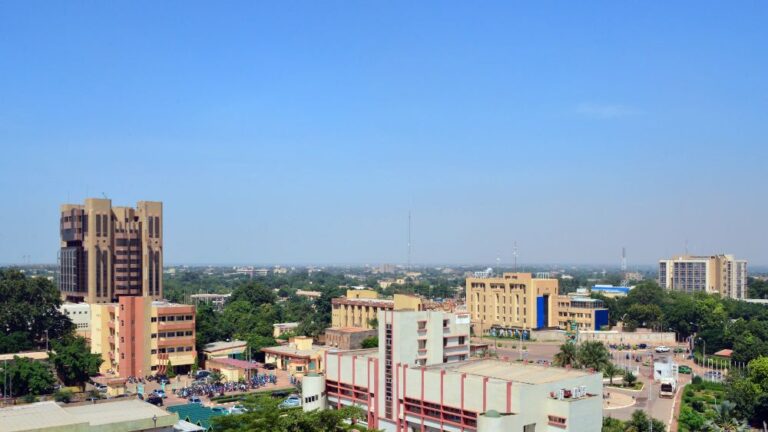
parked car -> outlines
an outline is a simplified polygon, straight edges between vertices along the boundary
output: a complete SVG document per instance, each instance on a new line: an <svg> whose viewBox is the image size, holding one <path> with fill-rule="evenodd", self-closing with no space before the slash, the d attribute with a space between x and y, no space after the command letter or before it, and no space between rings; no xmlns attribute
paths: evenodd
<svg viewBox="0 0 768 432"><path fill-rule="evenodd" d="M690 374L692 373L692 369L688 366L684 365L680 365L678 368L678 372L684 374Z"/></svg>
<svg viewBox="0 0 768 432"><path fill-rule="evenodd" d="M264 369L270 370L274 370L276 369L276 365L273 363L268 363L264 364Z"/></svg>
<svg viewBox="0 0 768 432"><path fill-rule="evenodd" d="M229 410L226 408L222 406L215 406L211 408L211 410L213 413L224 414L229 414Z"/></svg>
<svg viewBox="0 0 768 432"><path fill-rule="evenodd" d="M297 395L291 395L278 405L281 408L292 408L301 406L301 398Z"/></svg>
<svg viewBox="0 0 768 432"><path fill-rule="evenodd" d="M207 378L209 375L210 377L211 372L206 370L199 370L195 375L195 379L197 380L201 380Z"/></svg>
<svg viewBox="0 0 768 432"><path fill-rule="evenodd" d="M229 409L229 414L241 414L247 412L247 410L243 405L237 404L236 404Z"/></svg>
<svg viewBox="0 0 768 432"><path fill-rule="evenodd" d="M202 400L197 396L192 396L188 398L188 403L193 404L202 404Z"/></svg>
<svg viewBox="0 0 768 432"><path fill-rule="evenodd" d="M642 343L638 345L638 348L641 349L647 349L647 345L648 344Z"/></svg>
<svg viewBox="0 0 768 432"><path fill-rule="evenodd" d="M144 400L147 402L154 405L159 406L163 406L163 400L160 396L154 395L150 395Z"/></svg>
<svg viewBox="0 0 768 432"><path fill-rule="evenodd" d="M663 346L657 346L654 350L658 353L665 353L670 352L670 348L662 345Z"/></svg>
<svg viewBox="0 0 768 432"><path fill-rule="evenodd" d="M169 384L170 382L169 378L165 375L157 375L156 378L157 383L160 384Z"/></svg>
<svg viewBox="0 0 768 432"><path fill-rule="evenodd" d="M153 392L153 393L158 396L164 399L168 397L167 396L164 390L158 389Z"/></svg>
<svg viewBox="0 0 768 432"><path fill-rule="evenodd" d="M286 391L276 391L271 393L271 397L278 399L284 398L288 396L290 394Z"/></svg>

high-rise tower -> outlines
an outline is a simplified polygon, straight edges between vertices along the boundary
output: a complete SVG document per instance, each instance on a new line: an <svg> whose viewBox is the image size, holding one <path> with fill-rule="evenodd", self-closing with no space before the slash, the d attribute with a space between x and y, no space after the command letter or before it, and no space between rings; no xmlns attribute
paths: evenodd
<svg viewBox="0 0 768 432"><path fill-rule="evenodd" d="M163 297L162 283L163 250L162 231L162 202L138 201L136 208L126 207L112 207L111 200L88 198L83 205L65 204L61 206L60 229L61 240L59 288L64 299L72 302L105 303L113 302L122 296L149 296L156 300Z"/></svg>

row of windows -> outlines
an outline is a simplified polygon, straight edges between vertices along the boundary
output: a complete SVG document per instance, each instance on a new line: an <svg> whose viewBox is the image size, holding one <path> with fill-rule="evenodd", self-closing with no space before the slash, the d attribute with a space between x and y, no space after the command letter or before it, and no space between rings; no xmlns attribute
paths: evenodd
<svg viewBox="0 0 768 432"><path fill-rule="evenodd" d="M151 354L154 355L160 353L160 354L171 353L191 352L194 348L191 346L188 346L184 347L173 347L154 349L151 350Z"/></svg>
<svg viewBox="0 0 768 432"><path fill-rule="evenodd" d="M186 331L166 332L153 333L151 337L154 338L158 337L162 338L185 337L192 336L193 334L194 333L190 330Z"/></svg>
<svg viewBox="0 0 768 432"><path fill-rule="evenodd" d="M194 315L164 315L159 317L159 321L162 322L187 321L190 321L194 319ZM152 317L150 322L158 322L158 317Z"/></svg>

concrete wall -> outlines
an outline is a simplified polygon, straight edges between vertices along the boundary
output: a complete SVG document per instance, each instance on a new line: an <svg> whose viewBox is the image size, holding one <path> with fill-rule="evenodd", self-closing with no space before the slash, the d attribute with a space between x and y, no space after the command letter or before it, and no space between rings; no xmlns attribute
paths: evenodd
<svg viewBox="0 0 768 432"><path fill-rule="evenodd" d="M671 345L675 344L676 336L675 332L628 332L606 331L579 331L579 341L588 341L595 340L603 342L607 344L638 344L643 343L651 345Z"/></svg>

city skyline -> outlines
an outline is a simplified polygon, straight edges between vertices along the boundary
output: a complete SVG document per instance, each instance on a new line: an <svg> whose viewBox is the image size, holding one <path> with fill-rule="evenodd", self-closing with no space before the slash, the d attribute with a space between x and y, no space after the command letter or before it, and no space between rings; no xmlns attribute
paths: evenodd
<svg viewBox="0 0 768 432"><path fill-rule="evenodd" d="M0 5L4 22L0 44L0 144L5 152L0 160L0 263L56 263L59 205L107 195L118 206L149 199L165 203L164 262L196 264L259 263L404 263L408 261L408 213L412 215L411 263L510 265L516 242L521 263L618 264L624 246L630 268L677 254L732 254L749 261L750 268L768 265L764 204L758 188L768 182L762 163L768 155L766 122L768 71L765 3L720 5L695 3L627 5L596 1L591 8L583 5L503 4L386 5L304 4L300 7L235 3L225 10L194 3L105 5L53 4L45 8L23 3Z"/></svg>

